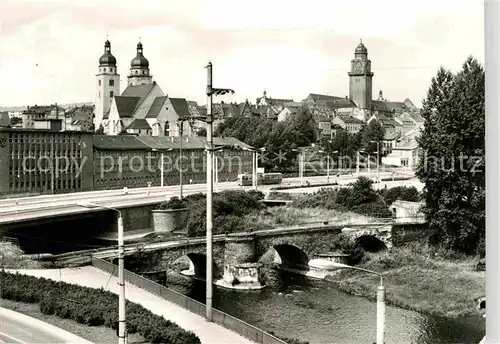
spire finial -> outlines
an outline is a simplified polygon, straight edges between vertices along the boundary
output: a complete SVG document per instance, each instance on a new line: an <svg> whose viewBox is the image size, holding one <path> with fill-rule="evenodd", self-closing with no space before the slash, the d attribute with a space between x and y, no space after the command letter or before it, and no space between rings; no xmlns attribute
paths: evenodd
<svg viewBox="0 0 500 344"><path fill-rule="evenodd" d="M141 41L142 37L139 37L139 44Z"/></svg>
<svg viewBox="0 0 500 344"><path fill-rule="evenodd" d="M107 33L106 36L107 41L109 38Z"/></svg>
<svg viewBox="0 0 500 344"><path fill-rule="evenodd" d="M362 43L362 39L360 37L360 43Z"/></svg>

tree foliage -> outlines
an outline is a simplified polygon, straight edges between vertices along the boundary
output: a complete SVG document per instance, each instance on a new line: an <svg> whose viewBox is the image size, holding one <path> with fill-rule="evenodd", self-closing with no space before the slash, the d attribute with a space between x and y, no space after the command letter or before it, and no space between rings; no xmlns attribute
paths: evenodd
<svg viewBox="0 0 500 344"><path fill-rule="evenodd" d="M425 121L423 131L418 141L423 153L416 174L425 185L425 197L426 205L424 210L430 226L434 231L434 239L445 247L467 253L475 253L478 248L479 243L484 241L485 231L485 167L484 163L485 145L484 69L476 59L469 57L464 63L461 71L455 75L442 67L433 79L423 104L422 116Z"/></svg>

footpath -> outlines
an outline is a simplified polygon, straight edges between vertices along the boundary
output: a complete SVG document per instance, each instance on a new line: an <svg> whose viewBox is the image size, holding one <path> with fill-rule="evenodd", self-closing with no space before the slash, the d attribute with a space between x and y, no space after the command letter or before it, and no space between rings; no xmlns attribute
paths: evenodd
<svg viewBox="0 0 500 344"><path fill-rule="evenodd" d="M177 324L186 330L194 332L200 339L203 344L255 344L255 343L223 327L211 322L207 322L204 318L185 309L177 305L126 282L126 290L125 295L127 300L139 304L148 309L153 313L163 316L164 318ZM97 289L102 288L118 295L119 288L118 283L118 278L91 266L87 266L79 268L14 270L6 270L7 272L24 274L36 277L43 277L45 278Z"/></svg>

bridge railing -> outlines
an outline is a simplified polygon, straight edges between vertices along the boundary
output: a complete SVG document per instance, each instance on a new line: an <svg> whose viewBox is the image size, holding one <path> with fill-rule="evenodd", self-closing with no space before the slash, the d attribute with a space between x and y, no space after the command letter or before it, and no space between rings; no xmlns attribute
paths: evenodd
<svg viewBox="0 0 500 344"><path fill-rule="evenodd" d="M146 278L125 269L124 277L126 281L138 287L158 296L198 315L204 317L206 309L204 304L175 291L161 285ZM221 311L213 308L212 310L213 322L237 333L240 335L260 344L286 344L286 342L258 328L239 319ZM119 275L117 266L99 258L92 257L92 265L97 268L115 276Z"/></svg>

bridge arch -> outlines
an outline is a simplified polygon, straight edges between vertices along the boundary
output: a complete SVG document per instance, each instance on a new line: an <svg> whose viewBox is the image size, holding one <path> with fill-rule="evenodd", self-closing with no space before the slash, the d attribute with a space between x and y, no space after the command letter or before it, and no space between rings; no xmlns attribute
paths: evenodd
<svg viewBox="0 0 500 344"><path fill-rule="evenodd" d="M303 270L308 268L309 257L302 249L294 245L290 244L279 244L271 247L259 260L259 262L268 263L277 263L282 265L280 266L291 268Z"/></svg>
<svg viewBox="0 0 500 344"><path fill-rule="evenodd" d="M175 260L172 265L176 266L183 271L186 271L187 274L191 274L193 277L204 278L206 277L206 268L207 260L205 254L195 253L189 253ZM220 276L220 271L214 261L213 264L212 270L214 276Z"/></svg>
<svg viewBox="0 0 500 344"><path fill-rule="evenodd" d="M369 234L365 234L358 236L355 240L356 244L365 251L373 253L385 250L389 249L388 248L385 242L373 235Z"/></svg>

